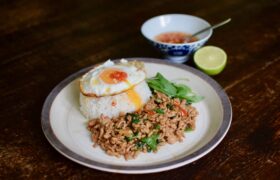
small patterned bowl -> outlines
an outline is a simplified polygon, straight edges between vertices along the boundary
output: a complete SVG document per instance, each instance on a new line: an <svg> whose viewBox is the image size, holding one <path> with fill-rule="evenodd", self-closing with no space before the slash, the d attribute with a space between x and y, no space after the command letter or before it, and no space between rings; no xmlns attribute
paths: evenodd
<svg viewBox="0 0 280 180"><path fill-rule="evenodd" d="M155 40L155 36L156 36L162 33L169 32L182 32L186 33L191 34L195 33L204 28L211 26L208 22L202 19L195 16L188 15L182 14L165 14L167 15L162 15L154 17L144 22L141 28L141 31L144 37L157 49L164 54L165 58L173 62L179 63L183 63L187 61L192 53L193 53L199 48L205 44L212 34L212 29L209 30L197 36L199 40L194 42L188 43L177 44L173 43L165 43Z"/></svg>

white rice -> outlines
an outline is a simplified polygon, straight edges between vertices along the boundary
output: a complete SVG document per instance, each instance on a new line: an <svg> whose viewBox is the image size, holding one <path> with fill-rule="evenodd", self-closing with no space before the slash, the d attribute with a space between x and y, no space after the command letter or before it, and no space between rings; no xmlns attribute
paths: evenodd
<svg viewBox="0 0 280 180"><path fill-rule="evenodd" d="M119 94L111 96L97 97L90 97L86 96L81 93L80 94L80 105L81 105L80 109L84 116L88 119L93 119L98 118L103 114L104 116L108 116L110 118L114 117L118 117L120 113L126 113L133 112L137 110L134 104L129 98L125 91L124 92ZM142 82L135 86L134 88L135 92L137 92L142 101L143 105L148 102L148 101L151 96L151 92L146 82L147 81L142 81Z"/></svg>

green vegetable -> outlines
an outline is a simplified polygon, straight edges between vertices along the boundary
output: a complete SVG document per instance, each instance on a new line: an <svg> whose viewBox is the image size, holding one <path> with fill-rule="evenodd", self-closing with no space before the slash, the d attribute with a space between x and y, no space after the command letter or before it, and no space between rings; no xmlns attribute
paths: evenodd
<svg viewBox="0 0 280 180"><path fill-rule="evenodd" d="M168 109L173 110L174 108L175 107L171 104L169 102L166 106Z"/></svg>
<svg viewBox="0 0 280 180"><path fill-rule="evenodd" d="M145 144L146 143L141 142L143 141L139 141L135 143L137 144L136 145L137 149L142 149Z"/></svg>
<svg viewBox="0 0 280 180"><path fill-rule="evenodd" d="M158 103L162 103L162 100L160 99L155 99L155 102Z"/></svg>
<svg viewBox="0 0 280 180"><path fill-rule="evenodd" d="M164 110L160 108L158 108L154 110L156 113L160 114L164 114Z"/></svg>
<svg viewBox="0 0 280 180"><path fill-rule="evenodd" d="M194 130L190 127L186 127L185 130L185 132L189 132Z"/></svg>
<svg viewBox="0 0 280 180"><path fill-rule="evenodd" d="M157 139L158 141L159 136L158 134L154 134L148 137L142 138L141 141L147 145L148 150L149 152L149 149L154 151L155 150L157 149L157 143L158 145Z"/></svg>
<svg viewBox="0 0 280 180"><path fill-rule="evenodd" d="M133 140L133 139L138 137L138 132L136 132L136 133L131 135L131 136L128 137L127 135L125 138L127 142L128 140L128 142L132 140Z"/></svg>
<svg viewBox="0 0 280 180"><path fill-rule="evenodd" d="M203 96L199 96L193 95L194 96L189 96L187 102L189 104L198 102L204 99L204 97Z"/></svg>
<svg viewBox="0 0 280 180"><path fill-rule="evenodd" d="M130 141L134 138L132 136L128 137L126 135L125 139L128 143Z"/></svg>
<svg viewBox="0 0 280 180"><path fill-rule="evenodd" d="M135 123L136 124L140 122L140 120L138 119L132 119L132 123Z"/></svg>
<svg viewBox="0 0 280 180"><path fill-rule="evenodd" d="M148 79L147 82L150 88L151 87L153 89L163 93L167 95L172 97L175 96L177 90L176 87L173 86L171 82L166 79L159 73L157 73L155 77Z"/></svg>
<svg viewBox="0 0 280 180"><path fill-rule="evenodd" d="M186 99L187 103L189 104L198 102L204 98L201 96L196 95L189 87L183 84L176 84L171 82L165 78L162 74L158 73L157 72L156 76L146 80L150 88L157 91L161 92L167 95L168 96L173 98Z"/></svg>
<svg viewBox="0 0 280 180"><path fill-rule="evenodd" d="M127 115L125 116L130 116L131 116L132 120L131 118L133 124L134 122L136 124L140 122L139 115L137 114L131 113L127 113ZM126 117L126 121L127 119L127 117Z"/></svg>
<svg viewBox="0 0 280 180"><path fill-rule="evenodd" d="M155 127L155 129L159 130L160 129L160 125L158 123Z"/></svg>
<svg viewBox="0 0 280 180"><path fill-rule="evenodd" d="M187 86L183 84L174 84L173 82L173 84L177 89L177 93L175 97L181 99L186 99L187 103L189 104L198 102L202 100L204 98L201 96L199 96L194 93L190 88L190 87Z"/></svg>

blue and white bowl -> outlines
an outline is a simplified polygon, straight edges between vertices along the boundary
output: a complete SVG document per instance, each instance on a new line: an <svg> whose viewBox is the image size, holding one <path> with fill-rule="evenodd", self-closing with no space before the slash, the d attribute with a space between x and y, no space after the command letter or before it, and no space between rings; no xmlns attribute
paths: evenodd
<svg viewBox="0 0 280 180"><path fill-rule="evenodd" d="M188 43L177 44L173 43L165 43L155 40L156 36L162 33L169 32L182 32L190 34L194 34L202 29L211 26L208 22L198 17L189 15L181 14L165 14L167 15L162 15L154 17L144 22L141 28L141 31L144 37L149 40L149 42L161 52L162 52L167 59L177 63L183 63L187 61L192 53L205 44L212 34L212 29L209 30L197 36L199 40L194 42Z"/></svg>

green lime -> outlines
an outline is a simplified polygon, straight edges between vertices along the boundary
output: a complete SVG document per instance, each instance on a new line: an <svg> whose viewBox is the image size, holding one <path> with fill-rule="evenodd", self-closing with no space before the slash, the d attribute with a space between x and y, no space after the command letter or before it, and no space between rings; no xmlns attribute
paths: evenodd
<svg viewBox="0 0 280 180"><path fill-rule="evenodd" d="M216 75L220 73L224 68L226 64L227 60L227 56L224 50L218 47L212 46L205 46L196 51L194 55L194 61L197 67L209 75Z"/></svg>

